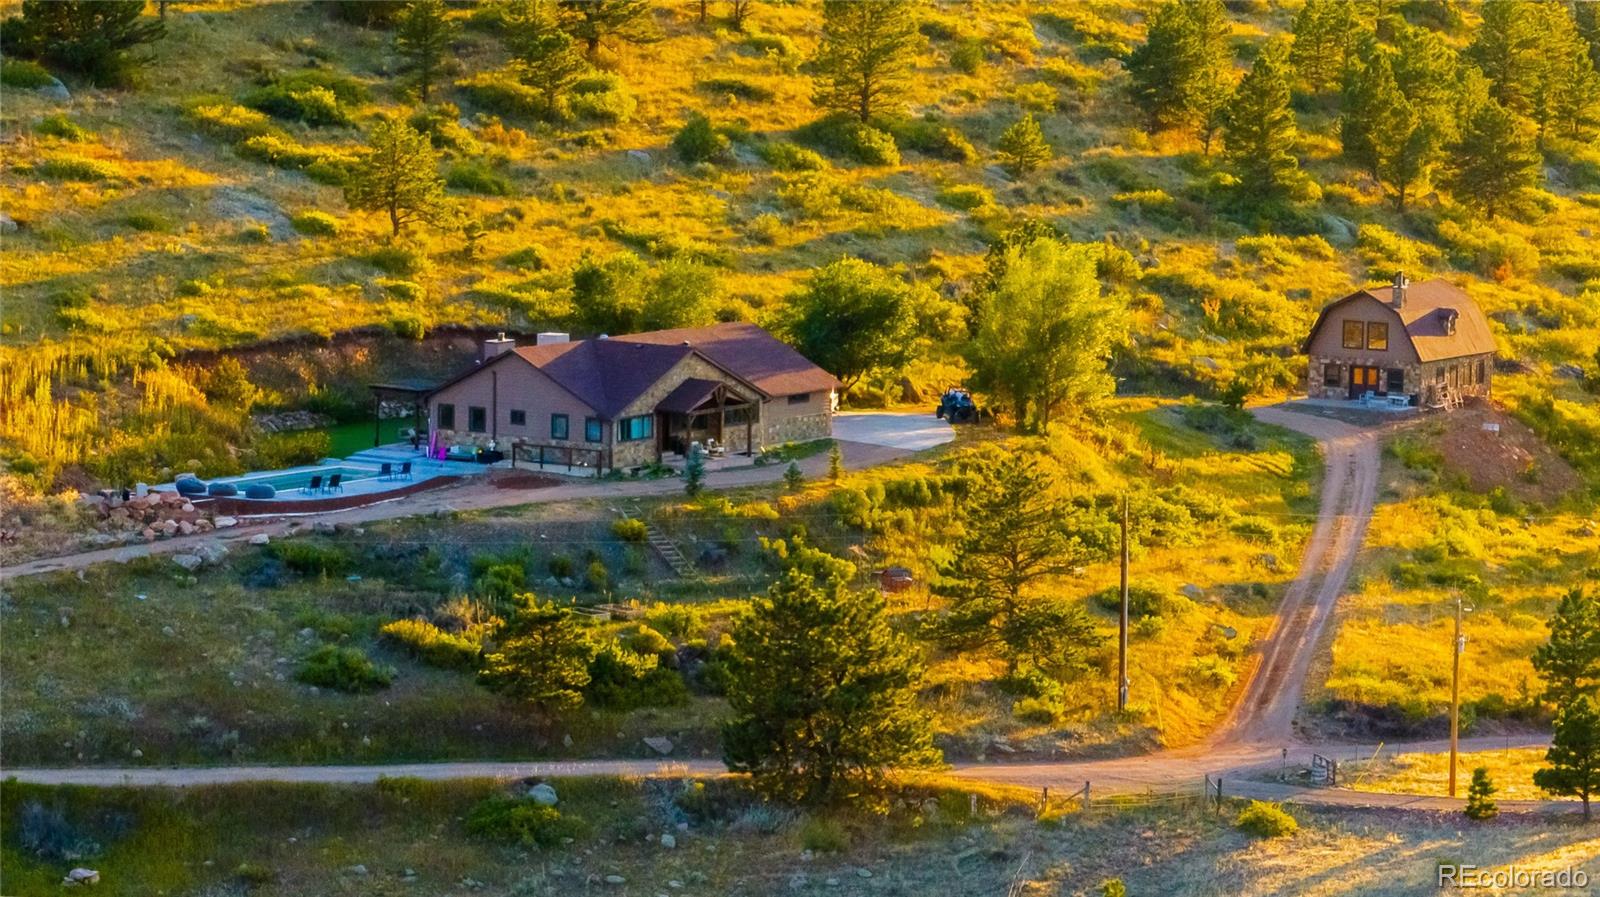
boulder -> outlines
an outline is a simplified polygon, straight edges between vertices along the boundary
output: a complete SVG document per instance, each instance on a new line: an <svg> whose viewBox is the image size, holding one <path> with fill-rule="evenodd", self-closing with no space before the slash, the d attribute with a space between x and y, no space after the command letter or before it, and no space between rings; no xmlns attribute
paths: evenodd
<svg viewBox="0 0 1600 897"><path fill-rule="evenodd" d="M193 553L200 556L207 564L216 564L225 559L229 551L226 545L216 541L207 541L198 545L193 549Z"/></svg>
<svg viewBox="0 0 1600 897"><path fill-rule="evenodd" d="M43 98L58 102L69 102L72 98L70 91L59 79L52 78L51 82L36 89L37 93Z"/></svg>
<svg viewBox="0 0 1600 897"><path fill-rule="evenodd" d="M324 535L332 535L337 532L337 528L332 522L326 521L317 521L312 524L312 532Z"/></svg>
<svg viewBox="0 0 1600 897"><path fill-rule="evenodd" d="M258 533L249 537L248 544L258 546L266 545L270 543L270 536L266 533Z"/></svg>
<svg viewBox="0 0 1600 897"><path fill-rule="evenodd" d="M205 565L205 560L197 554L177 554L172 556L173 562L187 571L193 572Z"/></svg>
<svg viewBox="0 0 1600 897"><path fill-rule="evenodd" d="M193 534L196 530L195 524L189 520L178 521L177 529L179 533L183 535L188 535Z"/></svg>
<svg viewBox="0 0 1600 897"><path fill-rule="evenodd" d="M179 528L178 522L174 520L169 519L161 521L159 528L162 533L168 536L174 535L178 532Z"/></svg>
<svg viewBox="0 0 1600 897"><path fill-rule="evenodd" d="M1195 601L1203 600L1205 594L1204 590L1193 584L1186 584L1180 588L1180 592L1185 596Z"/></svg>
<svg viewBox="0 0 1600 897"><path fill-rule="evenodd" d="M661 736L651 736L642 738L643 743L648 747L657 753L664 756L671 754L674 748L674 744L669 738Z"/></svg>
<svg viewBox="0 0 1600 897"><path fill-rule="evenodd" d="M675 849L677 842L674 834L669 833L660 835L659 843L662 848L669 849Z"/></svg>
<svg viewBox="0 0 1600 897"><path fill-rule="evenodd" d="M536 803L545 806L555 806L559 800L556 790L547 783L540 783L531 787L527 792L527 796Z"/></svg>
<svg viewBox="0 0 1600 897"><path fill-rule="evenodd" d="M79 867L73 869L67 874L62 883L71 886L85 886L98 884L100 880L100 875L97 870Z"/></svg>
<svg viewBox="0 0 1600 897"><path fill-rule="evenodd" d="M0 211L0 234L9 234L17 232L18 226L14 219Z"/></svg>
<svg viewBox="0 0 1600 897"><path fill-rule="evenodd" d="M219 516L213 521L213 525L218 529L234 527L238 524L237 518L230 516Z"/></svg>
<svg viewBox="0 0 1600 897"><path fill-rule="evenodd" d="M357 864L347 867L344 871L346 874L359 877L368 875L368 868L363 864Z"/></svg>

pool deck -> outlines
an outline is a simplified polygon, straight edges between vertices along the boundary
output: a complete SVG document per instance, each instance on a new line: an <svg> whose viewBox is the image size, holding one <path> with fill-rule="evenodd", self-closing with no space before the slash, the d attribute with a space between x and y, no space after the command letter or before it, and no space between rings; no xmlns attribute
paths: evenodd
<svg viewBox="0 0 1600 897"><path fill-rule="evenodd" d="M312 505L336 498L344 499L341 505L351 508L353 499L383 500L391 496L414 492L416 484L442 478L454 481L464 477L485 475L493 466L466 462L429 459L421 450L413 450L408 443L395 443L361 451L344 459L328 458L316 464L273 471L260 471L229 477L218 477L215 481L246 485L253 480L294 476L305 482L332 467L370 471L373 475L344 481L338 491L305 492L296 487L279 489L273 499L248 499L238 496L229 503L238 505L239 513L246 513L253 502L281 506L287 503L302 502ZM408 461L412 463L412 472L409 478L395 474L385 478L376 475L383 463L389 463L396 472ZM175 492L175 482L151 487L152 492ZM202 499L214 496L196 496Z"/></svg>

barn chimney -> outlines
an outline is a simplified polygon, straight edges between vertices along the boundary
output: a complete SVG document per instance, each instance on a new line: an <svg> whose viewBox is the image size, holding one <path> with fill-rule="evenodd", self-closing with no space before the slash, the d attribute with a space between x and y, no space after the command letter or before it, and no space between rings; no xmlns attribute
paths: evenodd
<svg viewBox="0 0 1600 897"><path fill-rule="evenodd" d="M485 340L482 347L482 360L487 361L515 348L516 344L515 339L507 338L504 332L499 332L496 338Z"/></svg>
<svg viewBox="0 0 1600 897"><path fill-rule="evenodd" d="M1400 309L1404 307L1406 292L1409 282L1403 271L1396 271L1391 288L1391 304L1393 308Z"/></svg>

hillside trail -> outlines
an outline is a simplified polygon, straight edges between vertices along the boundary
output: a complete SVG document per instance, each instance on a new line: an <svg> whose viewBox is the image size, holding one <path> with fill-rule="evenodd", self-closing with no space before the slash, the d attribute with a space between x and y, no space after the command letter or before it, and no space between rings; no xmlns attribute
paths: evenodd
<svg viewBox="0 0 1600 897"><path fill-rule="evenodd" d="M1435 752L1447 749L1447 742L1307 744L1296 737L1293 726L1311 664L1359 553L1375 502L1383 427L1363 427L1277 406L1255 409L1257 419L1313 437L1322 446L1325 468L1319 512L1297 575L1288 588L1271 629L1234 705L1213 734L1199 744L1145 755L1088 760L961 763L950 770L958 777L1070 793L1091 782L1095 794L1198 792L1202 780L1225 778L1229 795L1342 807L1369 807L1434 811L1459 809L1461 800L1410 795L1309 788L1269 780L1257 774L1277 768L1308 765L1313 752L1341 760L1367 758L1378 752ZM250 781L297 783L365 783L384 776L412 776L434 780L602 775L646 775L668 772L709 776L726 771L722 763L707 758L555 761L452 761L382 765L313 766L7 768L1 774L40 784L191 786ZM1462 738L1461 749L1465 752L1545 746L1547 736ZM1571 801L1500 801L1503 812L1572 812Z"/></svg>

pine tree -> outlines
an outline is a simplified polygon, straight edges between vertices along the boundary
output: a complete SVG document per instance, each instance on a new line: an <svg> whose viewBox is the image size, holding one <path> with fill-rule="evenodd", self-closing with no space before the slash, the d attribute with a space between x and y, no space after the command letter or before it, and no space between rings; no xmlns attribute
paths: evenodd
<svg viewBox="0 0 1600 897"><path fill-rule="evenodd" d="M596 652L596 646L571 612L567 609L535 602L517 612L499 636L495 649L484 656L479 681L490 689L526 703L546 714L576 709L582 704L583 690L590 682L589 665Z"/></svg>
<svg viewBox="0 0 1600 897"><path fill-rule="evenodd" d="M997 156L1005 168L1014 176L1019 176L1035 170L1053 159L1053 149L1046 140L1033 114L1029 113L1005 130L997 145Z"/></svg>
<svg viewBox="0 0 1600 897"><path fill-rule="evenodd" d="M851 114L863 123L888 109L902 97L909 78L919 38L913 6L905 0L824 0L822 37L812 62L816 70L817 89L812 101L828 110Z"/></svg>
<svg viewBox="0 0 1600 897"><path fill-rule="evenodd" d="M132 51L165 36L165 27L159 19L147 19L143 16L144 0L23 0L20 15L5 20L3 30L6 53L35 58L84 74L99 86L115 86L125 82L135 67L148 62L150 57Z"/></svg>
<svg viewBox="0 0 1600 897"><path fill-rule="evenodd" d="M448 58L457 30L454 22L447 18L443 0L413 0L406 8L399 21L394 40L396 51L406 60L421 103L428 103L430 89Z"/></svg>
<svg viewBox="0 0 1600 897"><path fill-rule="evenodd" d="M1424 176L1438 155L1438 139L1435 132L1423 119L1399 88L1392 66L1392 56L1385 50L1372 44L1371 57L1352 66L1347 78L1340 127L1341 142L1346 159L1364 169L1377 181L1393 189L1397 208L1404 211L1408 190Z"/></svg>
<svg viewBox="0 0 1600 897"><path fill-rule="evenodd" d="M1290 91L1284 54L1275 46L1262 52L1240 84L1228 108L1224 133L1224 155L1238 177L1245 193L1266 197L1284 196L1299 178L1298 162L1294 152L1297 135L1294 113L1290 107Z"/></svg>
<svg viewBox="0 0 1600 897"><path fill-rule="evenodd" d="M1536 770L1533 774L1533 783L1551 794L1577 796L1582 800L1585 821L1591 816L1590 799L1600 788L1600 710L1589 695L1581 695L1560 710L1556 716L1552 743L1546 754L1547 767Z"/></svg>
<svg viewBox="0 0 1600 897"><path fill-rule="evenodd" d="M1014 452L992 458L979 470L961 510L962 535L951 561L941 567L933 590L952 602L940 626L946 642L954 647L969 649L998 648L1008 662L1008 676L1038 656L1036 637L1049 626L1047 617L1055 613L1073 638L1092 638L1071 624L1071 619L1049 609L1036 609L1033 588L1044 579L1059 575L1088 559L1089 553L1075 533L1069 507L1051 491L1050 481L1031 455Z"/></svg>
<svg viewBox="0 0 1600 897"><path fill-rule="evenodd" d="M1543 50L1539 78L1533 99L1533 117L1538 124L1541 143L1553 133L1578 139L1585 125L1593 121L1596 109L1600 106L1600 77L1590 56L1590 48L1578 31L1574 22L1561 7L1544 9L1543 18L1550 23L1541 44Z"/></svg>
<svg viewBox="0 0 1600 897"><path fill-rule="evenodd" d="M829 453L829 480L836 483L839 482L843 475L842 454L838 444L835 442L830 446Z"/></svg>
<svg viewBox="0 0 1600 897"><path fill-rule="evenodd" d="M582 42L590 59L597 55L603 42L611 38L635 44L651 43L661 39L661 35L651 18L651 6L649 0L561 0L561 20L563 29L575 39Z"/></svg>
<svg viewBox="0 0 1600 897"><path fill-rule="evenodd" d="M1491 95L1509 111L1526 116L1533 114L1542 53L1541 34L1546 19L1538 8L1545 3L1529 3L1524 0L1485 0L1481 8L1482 22L1468 53L1491 83Z"/></svg>
<svg viewBox="0 0 1600 897"><path fill-rule="evenodd" d="M553 8L547 0L511 0L503 14L505 41L521 82L539 91L543 96L546 115L552 118L562 118L564 95L588 67L572 38L560 28Z"/></svg>
<svg viewBox="0 0 1600 897"><path fill-rule="evenodd" d="M1539 181L1541 161L1532 131L1494 99L1485 99L1469 113L1462 125L1460 139L1448 149L1449 164L1444 181L1456 199L1493 217L1513 203L1529 188Z"/></svg>
<svg viewBox="0 0 1600 897"><path fill-rule="evenodd" d="M804 483L804 476L797 462L791 461L784 473L784 480L786 488L792 492L799 491Z"/></svg>
<svg viewBox="0 0 1600 897"><path fill-rule="evenodd" d="M1568 591L1561 599L1549 622L1550 635L1547 642L1537 648L1532 658L1533 666L1545 682L1544 701L1557 707L1569 705L1580 695L1595 695L1600 692L1600 601L1580 587Z"/></svg>
<svg viewBox="0 0 1600 897"><path fill-rule="evenodd" d="M1600 3L1590 2L1579 2L1574 5L1574 24L1585 45L1593 67L1600 71Z"/></svg>
<svg viewBox="0 0 1600 897"><path fill-rule="evenodd" d="M1485 767L1478 767L1474 769L1468 790L1465 814L1469 819L1480 821L1492 818L1499 812L1493 797L1497 790L1493 784Z"/></svg>
<svg viewBox="0 0 1600 897"><path fill-rule="evenodd" d="M701 452L698 447L691 445L685 463L684 474L684 492L691 497L697 496L704 489L705 473L705 462Z"/></svg>
<svg viewBox="0 0 1600 897"><path fill-rule="evenodd" d="M733 716L722 728L723 755L730 770L750 773L758 787L776 797L818 804L880 782L888 769L928 765L940 761L926 713L917 704L917 685L922 675L915 648L891 629L881 597L874 591L851 592L838 577L820 583L804 570L792 569L734 626L727 698Z"/></svg>
<svg viewBox="0 0 1600 897"><path fill-rule="evenodd" d="M1233 58L1228 39L1228 21L1221 0L1169 0L1154 13L1148 23L1146 43L1135 49L1128 61L1134 96L1148 116L1150 129L1189 128L1204 137L1208 126L1218 123L1218 112L1226 103L1232 78Z"/></svg>
<svg viewBox="0 0 1600 897"><path fill-rule="evenodd" d="M729 10L728 23L735 32L744 33L746 23L754 5L754 0L729 0Z"/></svg>
<svg viewBox="0 0 1600 897"><path fill-rule="evenodd" d="M450 216L436 155L427 137L400 120L383 120L375 126L370 136L368 150L352 171L345 185L345 199L352 209L384 212L389 218L393 236L398 236L407 224L418 221L438 226L448 223Z"/></svg>
<svg viewBox="0 0 1600 897"><path fill-rule="evenodd" d="M1292 30L1294 37L1289 59L1301 83L1313 94L1323 93L1339 85L1353 41L1355 20L1351 0L1308 0L1295 17Z"/></svg>

